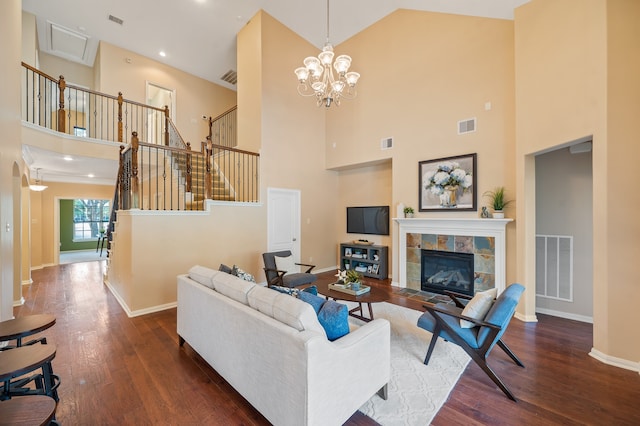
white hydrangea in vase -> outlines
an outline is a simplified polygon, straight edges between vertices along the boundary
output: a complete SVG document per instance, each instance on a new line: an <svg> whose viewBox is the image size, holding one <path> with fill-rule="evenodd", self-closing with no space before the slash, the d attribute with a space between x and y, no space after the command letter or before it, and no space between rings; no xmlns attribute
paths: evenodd
<svg viewBox="0 0 640 426"><path fill-rule="evenodd" d="M459 163L452 161L446 161L438 164L437 169L425 173L423 177L423 185L426 190L439 197L441 207L455 207L457 204L457 194L460 187L464 193L473 185L473 176L460 167Z"/></svg>

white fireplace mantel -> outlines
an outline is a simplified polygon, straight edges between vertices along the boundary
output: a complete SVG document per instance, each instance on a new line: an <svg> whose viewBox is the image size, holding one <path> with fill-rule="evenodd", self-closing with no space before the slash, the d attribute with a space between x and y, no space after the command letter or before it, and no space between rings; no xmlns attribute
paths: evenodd
<svg viewBox="0 0 640 426"><path fill-rule="evenodd" d="M499 294L506 288L506 225L514 219L457 218L397 218L393 219L399 224L398 248L394 251L399 254L399 286L406 287L407 280L407 233L465 236L495 237L495 285Z"/></svg>

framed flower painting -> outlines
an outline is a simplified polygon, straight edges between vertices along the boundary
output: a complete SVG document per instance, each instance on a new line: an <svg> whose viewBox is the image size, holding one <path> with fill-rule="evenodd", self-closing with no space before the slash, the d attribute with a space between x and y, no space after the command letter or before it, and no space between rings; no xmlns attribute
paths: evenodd
<svg viewBox="0 0 640 426"><path fill-rule="evenodd" d="M423 161L419 161L419 211L451 210L460 211L477 211L476 175L477 153Z"/></svg>

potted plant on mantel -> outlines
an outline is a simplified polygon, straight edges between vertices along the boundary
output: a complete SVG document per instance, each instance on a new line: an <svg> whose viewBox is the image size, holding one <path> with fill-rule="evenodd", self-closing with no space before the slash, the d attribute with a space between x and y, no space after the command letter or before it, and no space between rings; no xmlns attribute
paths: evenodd
<svg viewBox="0 0 640 426"><path fill-rule="evenodd" d="M505 194L505 188L502 186L500 186L491 191L486 191L483 195L489 199L489 203L493 211L493 218L504 218L504 208L510 204L514 200L507 200Z"/></svg>
<svg viewBox="0 0 640 426"><path fill-rule="evenodd" d="M403 211L405 216L405 218L412 218L414 215L414 209L411 207L405 207Z"/></svg>

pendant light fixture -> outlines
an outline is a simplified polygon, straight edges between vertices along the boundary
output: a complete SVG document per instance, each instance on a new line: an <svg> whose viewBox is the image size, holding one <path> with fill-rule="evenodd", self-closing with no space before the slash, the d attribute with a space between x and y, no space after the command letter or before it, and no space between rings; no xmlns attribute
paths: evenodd
<svg viewBox="0 0 640 426"><path fill-rule="evenodd" d="M39 178L39 174L40 168L36 168L36 175L35 184L30 184L29 186L30 190L39 192L43 191L49 187L47 186L42 184L41 180Z"/></svg>
<svg viewBox="0 0 640 426"><path fill-rule="evenodd" d="M357 95L355 87L360 76L358 72L348 71L351 64L351 57L347 55L339 55L333 63L334 54L333 47L329 40L329 0L327 0L327 38L321 53L316 57L308 57L303 60L304 66L294 70L298 80L298 93L303 96L316 96L317 106L323 105L328 108L334 103L339 107L341 98L352 99Z"/></svg>

